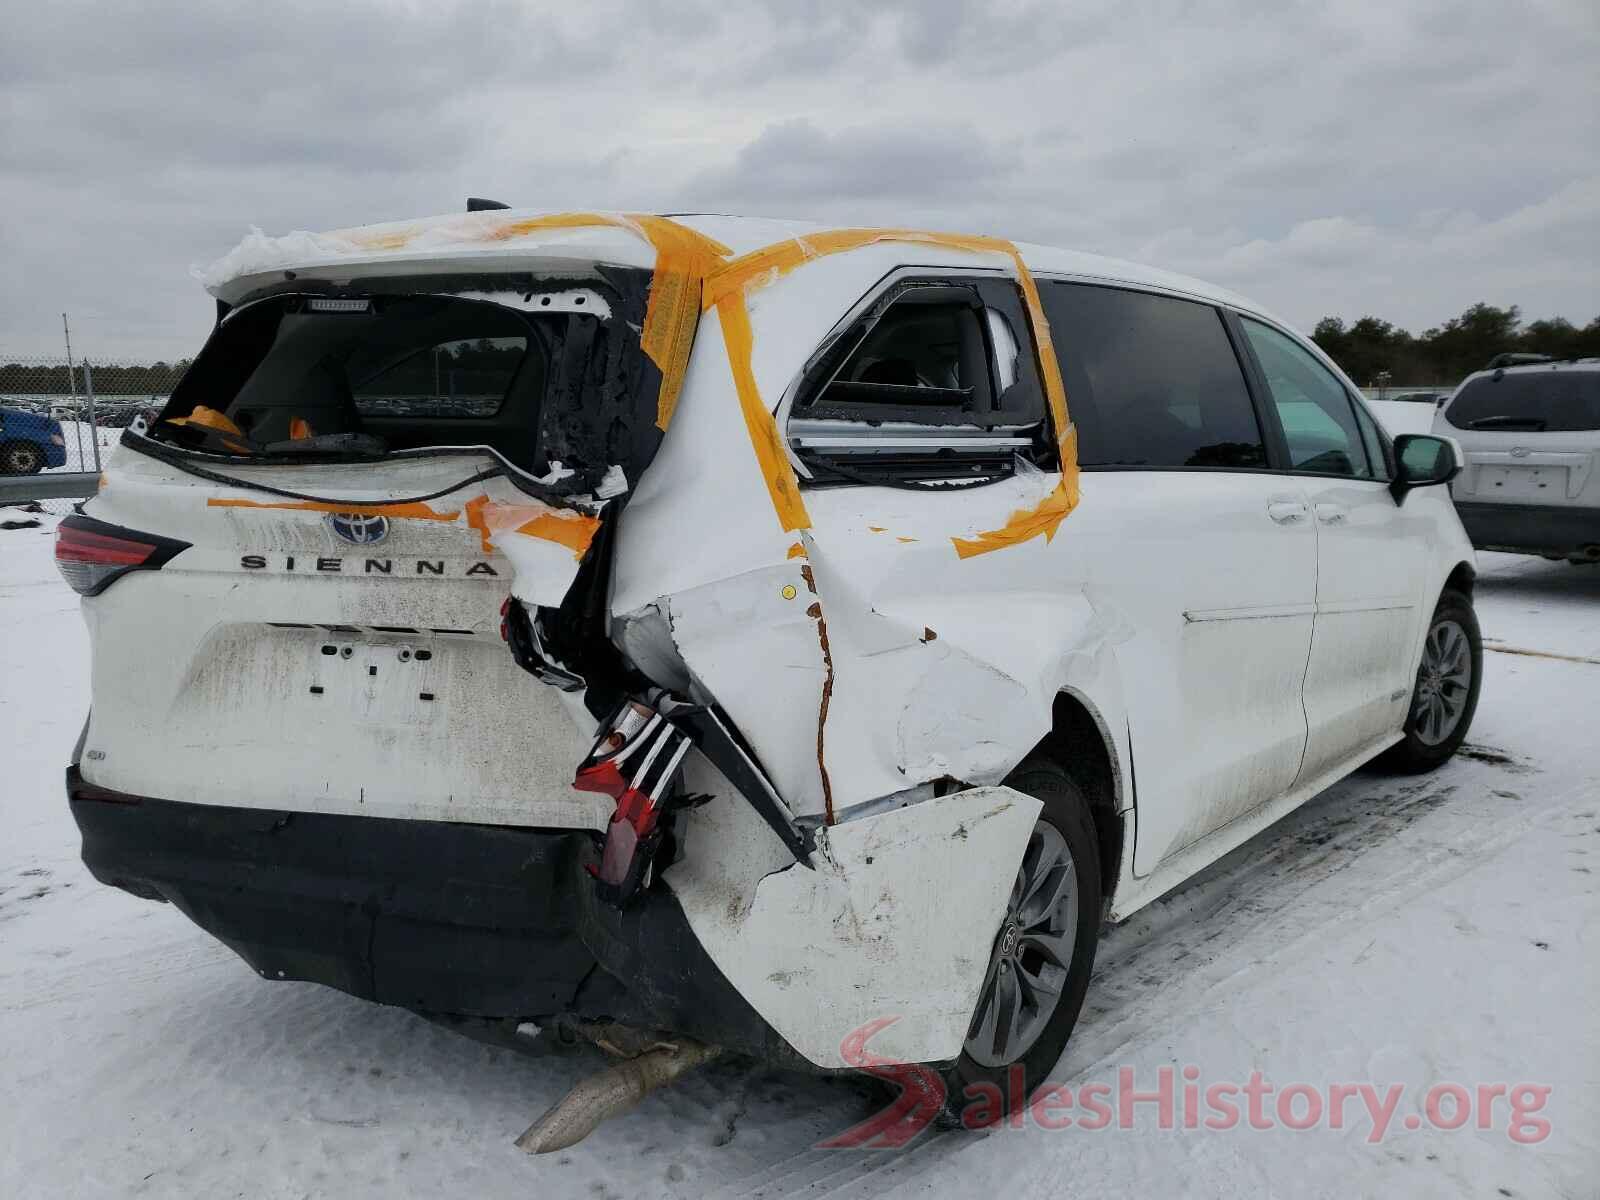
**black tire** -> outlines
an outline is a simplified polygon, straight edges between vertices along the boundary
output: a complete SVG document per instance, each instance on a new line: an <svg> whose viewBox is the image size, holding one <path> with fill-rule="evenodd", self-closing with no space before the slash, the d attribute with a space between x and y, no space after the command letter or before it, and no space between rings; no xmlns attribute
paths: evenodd
<svg viewBox="0 0 1600 1200"><path fill-rule="evenodd" d="M1404 730L1404 738L1377 760L1383 768L1402 773L1419 773L1433 770L1452 757L1465 739L1473 718L1481 689L1483 657L1480 630L1470 598L1461 592L1448 589L1443 592L1431 620ZM1446 625L1452 625L1464 635L1470 672L1455 722L1442 737L1431 736L1427 701L1430 694L1439 690L1437 679L1430 683L1430 647L1435 637Z"/></svg>
<svg viewBox="0 0 1600 1200"><path fill-rule="evenodd" d="M0 445L0 475L29 475L39 473L43 468L45 460L43 449L33 442L25 441L12 441Z"/></svg>
<svg viewBox="0 0 1600 1200"><path fill-rule="evenodd" d="M1022 762L1005 782L1010 787L1039 799L1044 804L1039 816L1040 826L1048 824L1065 844L1076 880L1077 901L1071 957L1054 1006L1035 1039L1021 1054L1001 1063L979 1061L971 1052L972 1037L958 1060L945 1074L946 1100L942 1125L976 1127L1005 1113L1014 1099L1024 1105L1057 1064L1080 1013L1093 966L1101 920L1102 887L1093 819L1086 795L1058 764L1045 757L1032 757ZM993 946L985 984L993 976L1010 921L1011 905ZM1016 1063L1023 1069L1023 1087L1018 1091L1009 1076ZM1045 831L1037 826L1028 850L1031 855ZM986 1009L981 996L973 1026ZM1019 885L1027 871L1029 855L1025 855ZM989 1103L997 1094L1001 1103L997 1110ZM1016 940L1019 947L1026 944L1026 937Z"/></svg>

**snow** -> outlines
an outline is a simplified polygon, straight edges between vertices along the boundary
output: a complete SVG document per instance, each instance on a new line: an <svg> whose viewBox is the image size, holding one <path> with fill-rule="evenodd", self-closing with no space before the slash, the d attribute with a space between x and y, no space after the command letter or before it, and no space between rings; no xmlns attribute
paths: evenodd
<svg viewBox="0 0 1600 1200"><path fill-rule="evenodd" d="M91 471L96 470L94 455L94 441L96 428L85 421L61 420L61 425L66 454L66 462L61 468L50 468L46 473L55 471L70 472ZM100 448L100 461L103 466L110 452L119 442L123 432L122 428L100 427L98 431Z"/></svg>
<svg viewBox="0 0 1600 1200"><path fill-rule="evenodd" d="M1600 682L1600 660L1600 569L1484 554L1477 599L1486 638L1536 655L1491 651L1469 752L1431 776L1401 778L1367 770L1339 784L1105 938L1082 1022L1053 1078L1074 1088L1131 1067L1140 1090L1153 1089L1159 1067L1198 1065L1202 1084L1262 1072L1272 1083L1407 1085L1387 1138L1375 1144L1359 1104L1342 1130L1160 1130L1149 1114L1133 1129L924 1134L901 1151L813 1150L813 1145L874 1111L874 1095L856 1079L821 1080L714 1062L562 1154L532 1160L510 1143L571 1082L599 1066L598 1054L535 1058L493 1048L311 984L267 983L175 911L96 884L83 868L59 781L87 705L87 650L76 598L55 576L47 527L0 532L0 728L10 731L0 806L0 1070L10 1096L0 1123L0 1194L10 1197L130 1195L383 1196L402 1194L580 1197L744 1195L1065 1195L1078 1180L1100 1193L1592 1197L1600 1158L1600 1032L1592 993L1600 982L1600 752L1593 737ZM1537 1146L1512 1143L1502 1107L1492 1130L1404 1129L1424 1088L1438 1081L1548 1084L1550 1136Z"/></svg>

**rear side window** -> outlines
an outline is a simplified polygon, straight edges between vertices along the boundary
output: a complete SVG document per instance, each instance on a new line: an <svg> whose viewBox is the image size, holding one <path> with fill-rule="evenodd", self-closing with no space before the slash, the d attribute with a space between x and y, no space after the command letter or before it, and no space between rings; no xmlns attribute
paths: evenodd
<svg viewBox="0 0 1600 1200"><path fill-rule="evenodd" d="M1374 476L1351 397L1337 377L1292 338L1278 330L1245 317L1240 322L1260 365L1286 437L1290 470L1368 479Z"/></svg>
<svg viewBox="0 0 1600 1200"><path fill-rule="evenodd" d="M1078 431L1079 463L1085 467L1118 467L1238 469L1266 467L1263 439L1242 371L1219 311L1204 303L1092 285L1048 282L1042 295L1065 385L1070 412Z"/></svg>
<svg viewBox="0 0 1600 1200"><path fill-rule="evenodd" d="M1584 431L1600 429L1600 371L1556 370L1539 370L1481 376L1466 383L1444 412L1447 422L1459 429L1523 431Z"/></svg>
<svg viewBox="0 0 1600 1200"><path fill-rule="evenodd" d="M1045 467L1052 464L1054 455L1034 346L1020 292L1012 280L988 277L944 279L910 278L897 281L864 304L811 358L796 392L787 422L789 443L805 467L810 486L858 483L978 484L1011 474L1019 458Z"/></svg>

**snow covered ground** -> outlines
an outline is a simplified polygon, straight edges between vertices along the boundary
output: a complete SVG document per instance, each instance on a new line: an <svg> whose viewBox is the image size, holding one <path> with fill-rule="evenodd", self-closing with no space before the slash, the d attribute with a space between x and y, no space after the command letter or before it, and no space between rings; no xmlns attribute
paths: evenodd
<svg viewBox="0 0 1600 1200"><path fill-rule="evenodd" d="M55 577L47 529L0 532L0 728L5 731L0 772L0 1196L492 1196L917 1195L1340 1195L1594 1197L1600 1187L1600 889L1600 569L1485 554L1477 601L1490 651L1480 710L1465 754L1433 776L1403 779L1365 771L1328 791L1105 939L1082 1022L1054 1078L1076 1090L1130 1068L1139 1091L1154 1091L1161 1067L1199 1067L1201 1087L1261 1075L1276 1087L1368 1083L1405 1089L1383 1139L1355 1101L1342 1129L1160 1129L1151 1103L1137 1106L1135 1127L925 1135L898 1151L822 1151L811 1147L873 1111L874 1096L856 1081L797 1078L732 1062L712 1064L565 1153L530 1160L510 1141L598 1057L527 1058L449 1034L415 1017L307 984L267 983L173 910L98 886L81 866L59 779L87 705L87 653L75 597ZM1445 1082L1547 1086L1548 1136L1526 1146L1510 1139L1503 1099L1488 1128L1436 1129L1422 1114L1425 1089Z"/></svg>
<svg viewBox="0 0 1600 1200"><path fill-rule="evenodd" d="M62 420L61 424L67 460L62 467L49 469L70 472L95 470L94 443L96 428L85 421ZM104 462L112 449L118 444L123 432L122 428L100 427L98 431L100 448L100 462Z"/></svg>

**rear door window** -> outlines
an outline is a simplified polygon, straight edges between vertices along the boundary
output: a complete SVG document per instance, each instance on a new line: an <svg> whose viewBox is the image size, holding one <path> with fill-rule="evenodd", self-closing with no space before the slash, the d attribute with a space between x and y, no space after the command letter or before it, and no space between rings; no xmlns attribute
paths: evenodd
<svg viewBox="0 0 1600 1200"><path fill-rule="evenodd" d="M1446 420L1456 428L1472 430L1545 431L1558 432L1600 430L1600 371L1544 370L1498 373L1479 377L1467 382L1445 410Z"/></svg>
<svg viewBox="0 0 1600 1200"><path fill-rule="evenodd" d="M1285 435L1291 471L1369 479L1375 477L1351 397L1339 379L1288 334L1247 317L1240 321L1260 366Z"/></svg>
<svg viewBox="0 0 1600 1200"><path fill-rule="evenodd" d="M1096 285L1049 282L1041 290L1078 438L1081 467L1222 469L1265 468L1267 462L1261 430L1240 364L1219 311L1204 303Z"/></svg>

